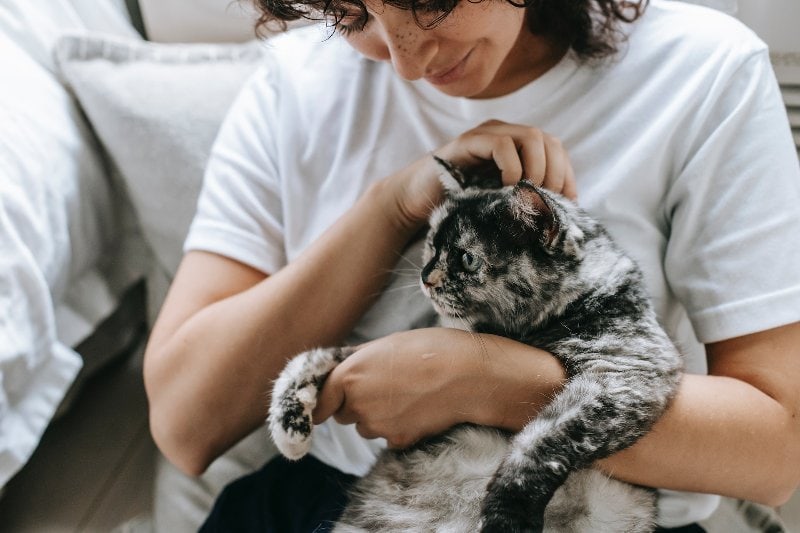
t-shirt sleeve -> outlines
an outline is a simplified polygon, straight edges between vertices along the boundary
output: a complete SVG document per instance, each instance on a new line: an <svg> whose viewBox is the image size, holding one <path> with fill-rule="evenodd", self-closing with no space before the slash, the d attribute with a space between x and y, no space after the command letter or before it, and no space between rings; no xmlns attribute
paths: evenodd
<svg viewBox="0 0 800 533"><path fill-rule="evenodd" d="M198 250L216 253L239 261L268 274L272 274L286 264L280 178L277 163L275 133L279 120L278 109L278 96L273 65L268 62L253 75L237 97L227 115L215 140L206 170L196 213L184 244L184 252Z"/></svg>
<svg viewBox="0 0 800 533"><path fill-rule="evenodd" d="M694 123L685 131L675 132L687 139L685 165L676 170L677 178L671 187L664 206L671 231L665 258L667 276L672 290L684 304L700 341L709 343L772 328L800 320L800 167L779 90L766 49L752 54L723 79L698 111Z"/></svg>

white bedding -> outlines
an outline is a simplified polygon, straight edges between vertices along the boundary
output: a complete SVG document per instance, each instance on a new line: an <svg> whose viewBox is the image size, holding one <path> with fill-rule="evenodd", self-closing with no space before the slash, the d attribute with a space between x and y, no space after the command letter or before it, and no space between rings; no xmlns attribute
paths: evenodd
<svg viewBox="0 0 800 533"><path fill-rule="evenodd" d="M0 488L26 463L83 362L71 348L86 337L114 308L125 284L136 275L126 265L120 272L103 262L116 238L119 223L105 164L93 136L72 98L56 77L51 47L63 30L82 28L135 36L122 0L4 0L0 5Z"/></svg>

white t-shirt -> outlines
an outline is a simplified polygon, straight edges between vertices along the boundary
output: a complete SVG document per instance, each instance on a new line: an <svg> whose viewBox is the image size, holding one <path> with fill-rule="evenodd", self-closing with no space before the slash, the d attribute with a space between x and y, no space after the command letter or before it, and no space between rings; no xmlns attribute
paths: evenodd
<svg viewBox="0 0 800 533"><path fill-rule="evenodd" d="M642 18L631 26L629 42L615 59L598 66L581 65L569 54L544 76L501 98L475 100L447 96L423 81L406 82L394 73L390 64L365 59L325 28L307 27L268 41L273 53L237 99L215 143L197 213L184 249L207 250L230 257L272 274L291 261L352 206L368 186L488 119L531 124L561 139L568 151L576 174L580 204L604 223L617 240L640 264L662 324L685 354L687 372L706 373L704 344L800 321L800 171L786 116L764 43L735 19L703 7L653 0ZM356 326L351 339L355 343L412 327L431 307L420 291L410 288L417 277L402 270L420 262L420 245L411 245L390 287ZM365 474L384 442L363 440L353 428L329 422L317 428L312 454L348 473ZM659 524L668 528L706 518L717 505L713 496L661 491Z"/></svg>

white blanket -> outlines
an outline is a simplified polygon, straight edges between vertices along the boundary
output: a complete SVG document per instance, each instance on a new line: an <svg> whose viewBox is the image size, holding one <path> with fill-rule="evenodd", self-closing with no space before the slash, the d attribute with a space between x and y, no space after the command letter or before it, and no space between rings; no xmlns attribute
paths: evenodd
<svg viewBox="0 0 800 533"><path fill-rule="evenodd" d="M83 362L71 347L84 338L116 306L116 299L99 264L113 238L117 211L101 154L74 101L56 77L51 48L62 30L78 28L100 29L126 35L135 35L121 0L4 0L0 5L0 195L0 488L27 462Z"/></svg>

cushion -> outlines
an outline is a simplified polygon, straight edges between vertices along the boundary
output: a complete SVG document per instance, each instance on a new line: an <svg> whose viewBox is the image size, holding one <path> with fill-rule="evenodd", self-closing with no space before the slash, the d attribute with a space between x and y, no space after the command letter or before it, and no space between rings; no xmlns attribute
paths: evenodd
<svg viewBox="0 0 800 533"><path fill-rule="evenodd" d="M83 33L63 36L57 44L57 60L61 72L83 108L115 167L132 203L145 238L160 265L168 275L173 275L182 256L182 244L195 210L205 164L220 123L237 92L262 58L262 44L257 42L219 45L193 44L159 44L104 35Z"/></svg>
<svg viewBox="0 0 800 533"><path fill-rule="evenodd" d="M115 306L116 291L98 264L113 244L112 233L118 225L105 165L94 136L74 102L54 73L48 49L58 32L66 28L85 28L95 24L134 34L116 0L81 1L73 0L51 0L44 4L27 0L6 0L0 3L0 72L9 73L0 84L0 256L0 488L26 463L83 363L74 349ZM91 24L81 17L91 10ZM77 304L82 295L85 306Z"/></svg>
<svg viewBox="0 0 800 533"><path fill-rule="evenodd" d="M166 287L163 279L173 276L181 256L183 241L195 209L205 164L214 138L228 108L245 79L254 71L262 57L262 45L254 42L234 45L155 44L97 34L78 33L62 37L57 44L57 63L63 76L79 101L116 169L117 177L128 193L146 240L152 249L164 276L151 275L147 282L162 281L159 292L153 299L158 304ZM227 482L261 465L273 452L263 428L216 461L201 479L188 478L160 457L155 489L154 520L157 530L172 531L196 530L204 519L215 497Z"/></svg>

